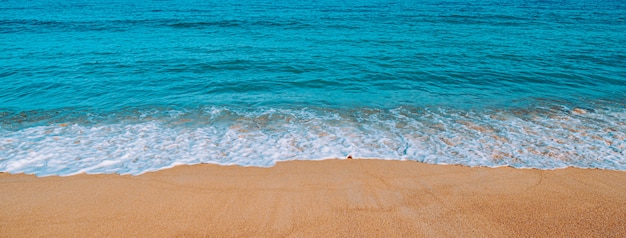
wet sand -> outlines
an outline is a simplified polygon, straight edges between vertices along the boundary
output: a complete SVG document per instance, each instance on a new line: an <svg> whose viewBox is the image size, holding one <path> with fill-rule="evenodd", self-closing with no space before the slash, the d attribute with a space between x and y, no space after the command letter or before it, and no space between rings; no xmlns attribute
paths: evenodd
<svg viewBox="0 0 626 238"><path fill-rule="evenodd" d="M573 168L548 171L528 169L494 168L472 168L460 166L430 165L415 162L353 159L349 160L300 161L282 162L271 168L204 165L182 166L138 176L102 175L80 175L65 177L37 177L30 175L0 173L0 237L34 237L38 236L75 237L200 237L209 236L228 237L237 236L286 237L399 237L500 237L504 236L563 237L626 237L626 172Z"/></svg>

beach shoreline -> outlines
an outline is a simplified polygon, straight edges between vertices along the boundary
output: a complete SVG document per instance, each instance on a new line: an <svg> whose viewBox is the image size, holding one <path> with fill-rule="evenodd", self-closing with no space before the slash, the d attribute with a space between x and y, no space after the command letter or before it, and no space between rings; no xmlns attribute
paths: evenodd
<svg viewBox="0 0 626 238"><path fill-rule="evenodd" d="M158 237L251 236L271 237L300 236L395 236L427 237L478 236L589 236L616 237L626 235L626 171L570 168L551 170L475 167L424 164L419 162L366 159L332 160L280 162L270 168L209 165L186 165L136 176L109 174L37 177L33 175L0 173L0 233L4 237L62 236L79 237L154 236Z"/></svg>

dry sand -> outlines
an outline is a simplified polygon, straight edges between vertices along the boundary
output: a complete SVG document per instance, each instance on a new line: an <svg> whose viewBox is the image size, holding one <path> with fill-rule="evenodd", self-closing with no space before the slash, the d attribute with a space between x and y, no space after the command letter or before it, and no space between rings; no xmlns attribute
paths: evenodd
<svg viewBox="0 0 626 238"><path fill-rule="evenodd" d="M184 166L138 176L98 175L85 175L39 178L29 175L0 174L0 237L39 237L43 236L74 237L198 237L211 236L224 237L241 236L282 237L287 236L306 237L469 237L536 236L545 237L626 237L626 171L567 169L549 171L503 168L472 168L460 166L431 165L406 161L354 160L295 161L280 163L272 168L261 168L206 165Z"/></svg>

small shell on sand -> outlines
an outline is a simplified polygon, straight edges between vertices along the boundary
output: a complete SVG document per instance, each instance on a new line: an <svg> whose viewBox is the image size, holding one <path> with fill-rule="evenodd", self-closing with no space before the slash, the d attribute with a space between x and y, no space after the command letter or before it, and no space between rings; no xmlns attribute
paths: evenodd
<svg viewBox="0 0 626 238"><path fill-rule="evenodd" d="M573 113L578 114L586 114L587 112L586 110L579 108L574 108L572 111Z"/></svg>
<svg viewBox="0 0 626 238"><path fill-rule="evenodd" d="M346 159L350 160L354 158L350 155L347 155Z"/></svg>

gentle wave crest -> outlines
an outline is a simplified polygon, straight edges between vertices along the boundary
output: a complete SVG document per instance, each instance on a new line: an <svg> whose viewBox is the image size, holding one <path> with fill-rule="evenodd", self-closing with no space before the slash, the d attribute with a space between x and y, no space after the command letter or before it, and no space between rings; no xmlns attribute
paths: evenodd
<svg viewBox="0 0 626 238"><path fill-rule="evenodd" d="M315 109L263 109L247 111L224 108L208 108L192 111L150 111L113 122L77 123L71 122L37 126L14 130L0 129L0 170L15 173L31 173L39 175L70 175L80 173L104 173L139 174L183 164L208 163L226 165L259 166L265 167L274 165L278 161L352 157L410 160L436 164L456 164L478 166L551 169L569 167L626 170L626 123L621 119L626 117L625 110L549 108L538 108L534 110L494 111L484 112L402 107L390 110L371 109L339 110Z"/></svg>

